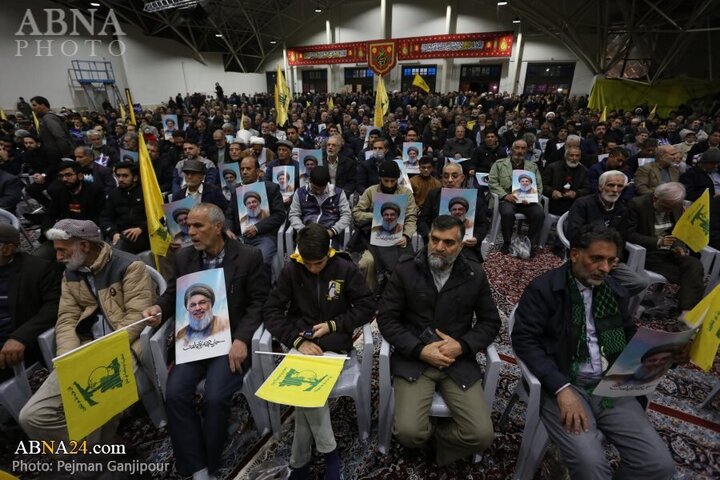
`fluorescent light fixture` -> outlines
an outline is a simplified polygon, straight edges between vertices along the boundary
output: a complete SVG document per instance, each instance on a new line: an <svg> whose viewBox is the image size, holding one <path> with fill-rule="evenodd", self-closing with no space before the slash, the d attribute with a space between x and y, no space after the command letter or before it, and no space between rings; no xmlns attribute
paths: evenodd
<svg viewBox="0 0 720 480"><path fill-rule="evenodd" d="M91 2L90 5L90 6L95 7L99 7L101 6L100 3L95 2Z"/></svg>
<svg viewBox="0 0 720 480"><path fill-rule="evenodd" d="M222 34L218 33L217 34L216 32L215 37L220 38L224 37L223 36Z"/></svg>
<svg viewBox="0 0 720 480"><path fill-rule="evenodd" d="M497 6L505 6L509 3L506 1L498 1L497 4Z"/></svg>
<svg viewBox="0 0 720 480"><path fill-rule="evenodd" d="M318 2L314 10L315 13L322 13L322 9L319 2Z"/></svg>
<svg viewBox="0 0 720 480"><path fill-rule="evenodd" d="M270 42L270 44L277 44L277 40L275 39L271 39Z"/></svg>
<svg viewBox="0 0 720 480"><path fill-rule="evenodd" d="M512 23L517 24L519 24L521 22L520 17L515 17L512 22Z"/></svg>

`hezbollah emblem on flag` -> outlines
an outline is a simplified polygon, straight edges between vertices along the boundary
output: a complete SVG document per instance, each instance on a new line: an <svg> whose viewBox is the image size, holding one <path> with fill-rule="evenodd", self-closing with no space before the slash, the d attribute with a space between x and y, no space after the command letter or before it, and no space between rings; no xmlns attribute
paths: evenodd
<svg viewBox="0 0 720 480"><path fill-rule="evenodd" d="M369 43L368 47L369 51L368 64L375 74L382 76L389 72L396 65L396 55L395 42L391 41L385 41L383 42Z"/></svg>

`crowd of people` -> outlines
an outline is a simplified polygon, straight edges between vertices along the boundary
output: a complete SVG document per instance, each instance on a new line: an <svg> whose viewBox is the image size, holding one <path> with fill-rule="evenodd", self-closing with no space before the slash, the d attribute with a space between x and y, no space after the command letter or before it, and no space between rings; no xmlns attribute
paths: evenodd
<svg viewBox="0 0 720 480"><path fill-rule="evenodd" d="M679 320L701 300L705 286L701 262L671 233L687 202L696 200L707 189L711 194L711 245L720 249L720 116L680 109L662 119L646 106L603 114L587 108L586 97L516 96L506 94L391 92L387 114L376 120L370 93L296 94L284 124L278 124L271 95L228 95L216 84L216 96L180 95L153 109L136 108L137 125L106 102L102 113L54 109L42 95L18 102L18 111L0 122L0 207L22 218L24 227L38 226L40 244L34 252L20 252L20 232L0 223L0 317L0 373L8 379L15 364L37 358L37 334L55 325L58 355L149 315L153 326L173 319L177 278L192 272L224 268L232 343L229 355L175 366L170 372L165 403L178 472L208 479L220 468L231 399L251 361L248 349L254 331L261 323L285 346L309 355L352 350L352 331L376 318L381 334L393 346L392 365L396 403L393 433L408 448L434 447L435 461L443 465L484 450L492 443L493 429L480 382L481 370L474 358L497 338L501 322L483 267L484 249L496 201L501 235L500 254L509 255L518 212L527 218L531 258L538 252L547 214L566 217L564 234L571 240L567 263L530 283L518 304L512 340L514 350L543 384L542 417L552 440L560 449L574 478L611 478L598 431L603 431L621 452L623 478L672 478L674 461L637 401L616 401L612 411L590 392L636 330L626 300L648 288L647 276L623 264L625 241L647 249L645 267L679 285ZM183 226L160 265L169 287L155 299L149 275L137 256L150 246L138 161L139 135L143 135L157 180L169 203L192 197L196 205L173 212L174 221ZM325 457L327 479L340 479L341 456L334 438L328 406L318 409L296 408L290 478L308 478L312 441ZM55 372L21 411L20 424L32 439L68 438ZM283 268L272 267L278 251L278 232L290 227L298 247ZM442 393L454 418L437 424L428 417L434 391ZM473 219L466 196L451 198L447 212L440 208L443 189L469 189L476 202ZM374 204L384 195L407 196L404 208L390 201L381 207L382 225L373 227ZM394 245L379 246L371 241L374 227L399 236ZM195 386L206 379L202 413L192 406ZM262 182L268 203L251 190L239 197L238 187ZM112 422L93 435L94 442L111 439L116 425ZM404 179L403 152L418 170ZM129 331L135 349L142 325ZM322 151L299 159L296 149ZM294 166L294 177L275 169ZM563 257L566 249L559 243L551 247Z"/></svg>

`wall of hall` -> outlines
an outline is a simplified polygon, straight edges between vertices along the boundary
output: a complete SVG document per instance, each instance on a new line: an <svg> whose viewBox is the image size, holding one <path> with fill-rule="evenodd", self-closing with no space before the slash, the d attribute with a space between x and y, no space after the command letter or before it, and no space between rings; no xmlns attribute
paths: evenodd
<svg viewBox="0 0 720 480"><path fill-rule="evenodd" d="M131 89L134 101L146 105L154 105L167 100L169 95L194 91L214 93L214 82L219 81L227 93L234 91L249 93L266 91L265 73L249 74L224 72L221 54L205 54L206 66L196 60L191 50L183 45L170 40L148 37L135 28L121 21L124 36L92 35L78 23L77 35L72 35L72 25L66 35L48 36L15 35L23 23L29 5L40 32L46 32L45 9L57 9L59 5L43 0L34 0L30 2L4 2L0 19L0 58L4 59L0 73L0 107L14 113L18 96L23 96L26 100L35 95L48 97L52 107L87 107L89 103L83 89L70 80L71 60L110 61L120 91L127 87ZM99 33L103 22L96 22L93 33ZM99 105L103 96L100 92L95 98ZM27 25L22 31L28 35L32 30ZM120 41L124 47L124 53L120 53ZM71 14L65 8L67 20Z"/></svg>
<svg viewBox="0 0 720 480"><path fill-rule="evenodd" d="M448 22L451 33L468 33L502 31L518 31L517 26L512 23L512 16L507 11L494 8L483 8L476 2L459 1L441 2L430 0L389 0L390 14L387 20L391 25L389 35L394 38L448 33ZM527 64L531 62L575 62L576 66L570 94L588 94L591 88L593 75L586 65L560 43L549 37L535 35L523 38L524 48L519 70L517 67L517 44L514 48L513 56L509 58L479 59L475 58L418 60L404 62L400 65L436 65L438 69L436 88L442 91L458 90L462 65L469 64L498 64L502 66L499 91L512 91L515 85L518 92L522 92ZM330 19L333 43L361 41L383 38L382 32L380 0L353 2L334 9L306 24L302 31L286 39L287 47L327 43L325 20ZM355 63L328 66L298 67L292 88L296 91L302 91L302 69L328 69L328 86L330 91L338 91L345 85L344 72L345 67L363 66ZM397 67L384 78L388 90L401 89L401 69ZM262 66L260 70L270 70L284 59L279 52ZM447 17L447 3L453 7L449 23Z"/></svg>

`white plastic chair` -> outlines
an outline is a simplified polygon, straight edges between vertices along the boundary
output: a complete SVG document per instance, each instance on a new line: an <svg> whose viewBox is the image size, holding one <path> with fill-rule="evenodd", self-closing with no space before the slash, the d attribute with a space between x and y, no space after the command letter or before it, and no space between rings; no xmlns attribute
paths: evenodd
<svg viewBox="0 0 720 480"><path fill-rule="evenodd" d="M565 230L565 223L567 220L570 212L565 212L557 221L556 230L558 237L565 248L568 249L570 248L570 244L569 240L566 235Z"/></svg>
<svg viewBox="0 0 720 480"><path fill-rule="evenodd" d="M14 376L8 379L0 384L0 406L7 410L17 423L19 419L19 414L24 405L28 402L32 394L28 378L28 374L38 365L35 364L26 370L23 361L13 367Z"/></svg>
<svg viewBox="0 0 720 480"><path fill-rule="evenodd" d="M487 237L490 245L494 245L497 241L497 237L500 232L501 224L501 218L499 212L499 204L500 200L497 193L491 192L491 195L493 203L493 217L490 231ZM544 195L540 197L540 203L544 210L545 216L545 220L539 234L539 245L546 245L549 234L549 228L547 220L549 213L549 199ZM515 216L516 222L527 220L527 217L521 213L516 213Z"/></svg>
<svg viewBox="0 0 720 480"><path fill-rule="evenodd" d="M19 219L12 213L4 209L0 209L0 223L8 223L20 231L22 230Z"/></svg>
<svg viewBox="0 0 720 480"><path fill-rule="evenodd" d="M668 283L668 280L662 275L644 268L646 255L646 249L639 245L629 242L625 242L625 248L628 253L626 264L633 270L641 274L645 274L649 279L648 286L659 283ZM647 292L647 288L646 290L631 298L629 304L629 311L635 316Z"/></svg>
<svg viewBox="0 0 720 480"><path fill-rule="evenodd" d="M249 405L250 411L258 431L262 436L270 432L270 426L267 403L254 395L255 391L260 387L262 381L259 356L255 354L264 328L260 325L255 332L251 342L252 362L255 366L249 369L245 374L240 392L244 395ZM168 378L168 362L167 353L169 333L175 325L174 317L165 321L153 335L150 339L150 351L154 368L154 380L157 384L164 399L165 398ZM196 391L201 394L204 390L205 380L203 379L197 386ZM229 424L229 431L234 431L237 425Z"/></svg>
<svg viewBox="0 0 720 480"><path fill-rule="evenodd" d="M140 362L140 368L145 375L137 375L136 380L140 398L154 425L158 428L165 426L167 421L162 398L158 389L157 382L154 381L153 363L150 345L150 341L153 331L152 327L146 326L140 334L141 355ZM38 343L40 352L49 371L53 370L54 366L52 360L56 353L56 346L55 327L47 330L38 336ZM160 295L167 289L167 284L164 278L153 268L146 265L146 270L156 286L156 294Z"/></svg>
<svg viewBox="0 0 720 480"><path fill-rule="evenodd" d="M390 359L392 347L384 338L381 345L379 361L379 378L380 382L379 393L378 438L378 450L385 455L390 451L395 404L394 399L394 390L392 386L392 376L390 370ZM491 413L496 393L498 380L502 364L495 346L490 344L486 352L486 364L483 387L486 403ZM437 391L433 397L432 403L429 415L435 417L451 417L452 415L444 400ZM482 460L482 454L478 453L473 456L473 460L476 464Z"/></svg>
<svg viewBox="0 0 720 480"><path fill-rule="evenodd" d="M363 326L363 344L362 359L358 359L357 353L354 349L349 355L350 359L345 362L341 375L330 393L329 398L335 398L343 396L348 396L352 398L355 404L359 436L361 440L365 440L369 437L371 422L371 386L373 351L373 341L372 332L369 322ZM282 429L280 413L280 405L269 402L270 419L274 436L278 439ZM276 366L273 357L269 355L260 355L263 368L263 380L269 378ZM259 344L260 351L272 352L272 338L270 332L265 330L263 337Z"/></svg>

